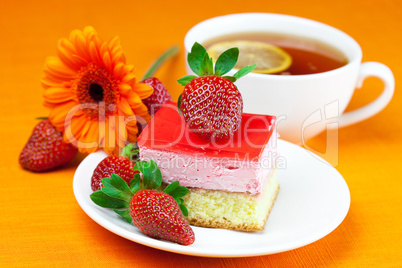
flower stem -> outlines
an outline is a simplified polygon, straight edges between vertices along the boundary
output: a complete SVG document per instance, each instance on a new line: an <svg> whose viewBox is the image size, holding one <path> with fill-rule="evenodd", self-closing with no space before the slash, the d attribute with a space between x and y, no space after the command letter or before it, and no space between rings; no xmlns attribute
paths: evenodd
<svg viewBox="0 0 402 268"><path fill-rule="evenodd" d="M169 59L177 55L179 51L179 47L176 45L173 46L167 50L155 61L153 63L149 68L144 75L142 79L143 80L150 77L154 76L154 75L160 66Z"/></svg>

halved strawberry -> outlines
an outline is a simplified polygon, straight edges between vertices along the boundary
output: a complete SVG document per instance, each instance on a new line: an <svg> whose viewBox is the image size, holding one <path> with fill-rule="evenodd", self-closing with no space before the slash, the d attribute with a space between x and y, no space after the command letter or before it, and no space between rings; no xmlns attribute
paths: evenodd
<svg viewBox="0 0 402 268"><path fill-rule="evenodd" d="M140 161L135 164L134 169L142 174L135 174L133 179L128 186L124 180L116 174L112 174L110 178L106 178L102 180L104 187L100 190L95 192L90 195L91 200L96 204L102 207L111 208L125 220L136 225L143 232L147 235L159 239L163 239L185 245L189 245L193 243L195 239L194 233L192 229L186 221L185 217L188 213L181 197L185 196L189 191L186 187L180 186L178 181L171 183L162 191L162 175L156 163L152 159L150 162Z"/></svg>
<svg viewBox="0 0 402 268"><path fill-rule="evenodd" d="M216 140L228 138L235 133L240 125L243 111L243 101L240 93L233 82L252 71L256 65L248 66L242 68L232 76L222 76L231 70L236 64L238 58L239 52L238 48L231 48L221 54L217 60L214 69L212 60L203 46L195 42L190 53L188 53L188 64L195 74L201 76L189 75L178 80L179 83L185 87L183 92L179 99L178 105L190 130L207 139Z"/></svg>

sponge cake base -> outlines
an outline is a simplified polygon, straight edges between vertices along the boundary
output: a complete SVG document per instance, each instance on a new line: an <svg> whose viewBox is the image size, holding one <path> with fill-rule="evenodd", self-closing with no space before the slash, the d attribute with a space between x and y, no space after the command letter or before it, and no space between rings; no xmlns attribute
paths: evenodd
<svg viewBox="0 0 402 268"><path fill-rule="evenodd" d="M245 193L231 192L190 188L190 192L184 197L184 204L187 208L189 212L187 219L191 225L214 228L220 228L244 231L260 231L264 229L268 217L276 199L279 189L279 185L276 176L276 172L274 172L266 183L264 191L258 195L253 195Z"/></svg>

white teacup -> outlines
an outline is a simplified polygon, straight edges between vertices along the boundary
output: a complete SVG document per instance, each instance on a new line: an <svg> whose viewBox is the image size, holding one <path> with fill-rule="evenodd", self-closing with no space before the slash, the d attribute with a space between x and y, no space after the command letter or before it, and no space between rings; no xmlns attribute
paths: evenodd
<svg viewBox="0 0 402 268"><path fill-rule="evenodd" d="M243 97L244 112L250 113L274 115L278 117L278 131L283 139L300 144L328 128L333 128L347 126L371 117L382 110L392 98L394 90L394 77L390 69L381 63L373 62L361 63L362 57L362 50L356 41L342 31L322 23L307 19L286 15L263 13L241 13L212 18L198 24L189 30L184 41L186 56L195 42L203 43L209 40L223 35L248 32L259 32L278 33L305 37L326 43L342 52L348 58L348 63L342 67L329 71L315 74L301 75L272 75L251 73L235 82ZM384 90L378 98L369 104L356 110L344 113L356 87L360 87L364 79L370 76L376 76L384 82ZM187 64L186 68L188 74L194 74ZM236 71L232 70L228 75L233 75Z"/></svg>

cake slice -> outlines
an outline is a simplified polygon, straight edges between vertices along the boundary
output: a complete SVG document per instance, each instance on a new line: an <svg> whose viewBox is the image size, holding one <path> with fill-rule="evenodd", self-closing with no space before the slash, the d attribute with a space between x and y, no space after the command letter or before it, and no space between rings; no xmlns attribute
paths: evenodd
<svg viewBox="0 0 402 268"><path fill-rule="evenodd" d="M138 142L141 160L155 160L162 173L164 183L169 183L178 180L180 184L189 188L191 192L184 197L185 204L189 211L188 221L193 225L207 227L251 231L263 230L266 222L279 190L279 186L276 176L275 167L277 155L276 148L276 117L264 115L243 114L240 129L228 140L217 142L206 141L188 130L183 118L179 113L176 104L168 102L158 111L139 137Z"/></svg>

